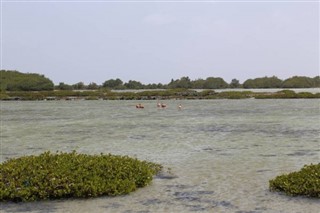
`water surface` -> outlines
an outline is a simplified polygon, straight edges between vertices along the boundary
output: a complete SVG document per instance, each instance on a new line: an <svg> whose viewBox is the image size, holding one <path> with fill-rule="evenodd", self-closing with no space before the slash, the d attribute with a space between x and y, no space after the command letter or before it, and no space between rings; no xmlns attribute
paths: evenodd
<svg viewBox="0 0 320 213"><path fill-rule="evenodd" d="M302 99L296 100L262 100L248 99L246 100L181 100L166 101L168 109L158 109L155 101L140 101L146 109L135 109L136 101L50 101L28 102L1 102L1 161L11 158L32 154L39 154L47 150L54 151L73 151L90 154L107 153L126 155L163 164L167 168L171 168L172 176L161 176L154 179L151 185L128 195L113 198L105 197L83 200L65 200L24 203L1 203L1 212L121 212L125 213L150 212L288 212L317 212L320 208L319 200L300 197L293 198L268 191L268 181L278 175L298 170L305 164L318 163L320 159L320 128L319 100ZM178 111L177 105L182 103L183 109Z"/></svg>

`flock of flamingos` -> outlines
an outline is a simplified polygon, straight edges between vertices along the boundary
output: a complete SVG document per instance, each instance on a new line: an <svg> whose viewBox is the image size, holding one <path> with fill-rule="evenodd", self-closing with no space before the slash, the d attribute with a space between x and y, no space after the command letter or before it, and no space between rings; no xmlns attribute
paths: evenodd
<svg viewBox="0 0 320 213"><path fill-rule="evenodd" d="M157 105L158 108L165 108L168 106L166 104L158 102ZM136 108L139 109L144 109L144 106L140 103L136 105ZM181 104L179 104L178 107L179 110L183 109L182 108Z"/></svg>

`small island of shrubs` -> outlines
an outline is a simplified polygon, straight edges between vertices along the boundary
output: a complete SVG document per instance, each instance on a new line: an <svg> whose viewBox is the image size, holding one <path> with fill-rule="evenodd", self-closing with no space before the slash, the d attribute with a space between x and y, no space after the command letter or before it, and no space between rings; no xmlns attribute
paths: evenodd
<svg viewBox="0 0 320 213"><path fill-rule="evenodd" d="M309 165L305 165L300 171L290 173L278 176L274 179L269 181L269 187L271 191L276 191L283 192L288 195L293 196L304 196L311 197L320 198L320 163L313 165L314 164Z"/></svg>
<svg viewBox="0 0 320 213"><path fill-rule="evenodd" d="M158 174L161 170L162 166L158 164L140 160L126 156L122 156L107 154L94 155L80 154L74 151L70 153L59 152L55 153L45 152L37 156L25 156L18 158L8 160L0 164L0 201L12 201L16 202L68 198L84 198L102 196L112 196L128 194L138 188L148 185L152 180L154 175Z"/></svg>

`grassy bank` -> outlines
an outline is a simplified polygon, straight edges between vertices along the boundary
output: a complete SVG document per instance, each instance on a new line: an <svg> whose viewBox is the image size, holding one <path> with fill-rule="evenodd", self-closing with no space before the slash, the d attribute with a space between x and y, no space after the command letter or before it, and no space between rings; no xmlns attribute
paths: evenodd
<svg viewBox="0 0 320 213"><path fill-rule="evenodd" d="M51 91L29 92L4 92L0 93L0 100L100 100L98 99L107 100L135 100L178 99L245 99L249 98L264 99L274 99L297 98L320 98L320 93L315 94L307 92L303 92L297 93L291 90L284 90L272 93L268 92L235 91L227 91L218 93L213 90L204 90L200 92L194 90L182 89L169 89L167 90L160 90L136 92L113 92L109 90L83 91Z"/></svg>

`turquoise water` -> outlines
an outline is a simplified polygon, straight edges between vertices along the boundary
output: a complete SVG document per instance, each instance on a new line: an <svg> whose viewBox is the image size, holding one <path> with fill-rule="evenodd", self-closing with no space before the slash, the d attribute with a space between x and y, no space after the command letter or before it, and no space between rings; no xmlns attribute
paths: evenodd
<svg viewBox="0 0 320 213"><path fill-rule="evenodd" d="M248 100L176 100L166 101L167 109L158 109L155 101L141 101L145 109L135 109L136 101L52 101L30 102L1 102L1 161L14 157L41 153L46 150L57 151L76 151L89 154L108 153L127 155L163 164L167 168L171 169L171 174L156 177L151 185L126 196L110 198L106 197L84 200L65 200L28 203L1 203L1 212L173 212L317 212L320 208L320 200L303 198L293 198L268 191L268 181L278 175L298 170L305 164L318 163L320 159L320 101L307 99L291 100ZM182 104L182 110L178 110L178 104Z"/></svg>

